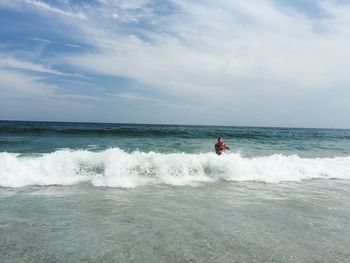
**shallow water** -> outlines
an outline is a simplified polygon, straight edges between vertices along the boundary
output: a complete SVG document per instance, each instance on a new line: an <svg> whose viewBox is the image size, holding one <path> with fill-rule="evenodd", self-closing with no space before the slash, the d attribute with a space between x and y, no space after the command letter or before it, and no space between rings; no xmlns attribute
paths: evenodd
<svg viewBox="0 0 350 263"><path fill-rule="evenodd" d="M83 184L71 186L29 187L14 189L0 188L0 229L1 233L0 262L87 262L279 262L350 262L350 226L349 222L350 206L350 181L326 180L316 180L300 183L270 184L246 182L242 183L219 182L206 184L198 187L170 187L165 185L147 186L124 190L117 188L101 188Z"/></svg>

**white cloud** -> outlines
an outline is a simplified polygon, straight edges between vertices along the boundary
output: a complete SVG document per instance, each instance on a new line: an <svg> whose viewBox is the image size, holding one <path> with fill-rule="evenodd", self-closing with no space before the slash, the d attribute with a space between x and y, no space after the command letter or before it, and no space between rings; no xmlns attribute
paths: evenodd
<svg viewBox="0 0 350 263"><path fill-rule="evenodd" d="M219 112L234 123L243 123L246 118L252 125L261 119L262 125L282 125L287 111L289 120L298 120L291 125L303 125L312 119L322 119L323 112L322 105L327 102L333 115L340 111L337 102L341 97L349 96L348 84L350 83L349 65L350 57L350 5L343 1L320 0L313 3L323 12L318 16L309 16L305 13L285 6L281 9L282 1L277 6L273 0L251 1L232 0L208 1L174 0L167 3L176 9L169 12L159 12L157 3L150 1L117 1L99 0L101 5L78 9L67 8L66 10L81 10L89 19L76 21L69 30L75 33L72 42L78 39L88 46L94 46L89 52L70 53L56 58L61 62L85 71L105 75L129 78L146 88L168 95L174 95L191 100L199 108L198 112ZM49 5L41 1L25 0L30 5L40 9L62 14L68 21L72 16ZM115 97L143 102L150 101L150 95L131 92L115 93ZM315 116L304 117L312 105ZM325 96L333 91L343 95L335 96ZM348 108L342 106L343 113ZM316 104L317 99L324 100Z"/></svg>
<svg viewBox="0 0 350 263"><path fill-rule="evenodd" d="M39 11L39 10L45 12L55 13L65 17L83 19L83 20L87 19L86 15L83 13L74 9L75 8L71 8L71 10L64 10L53 6L49 4L44 1L34 0L10 0L12 1L4 0L0 0L0 8L12 9L18 11L22 11L27 10L23 8L26 7L32 7ZM66 2L65 5L71 7L70 2Z"/></svg>
<svg viewBox="0 0 350 263"><path fill-rule="evenodd" d="M276 125L309 126L309 121L314 126L327 126L327 121L324 116L337 113L337 97L332 97L332 101L320 101L315 105L314 100L325 100L325 95L336 88L342 90L348 95L350 50L348 46L350 42L350 5L335 1L321 1L315 2L326 16L322 17L308 16L302 13L275 5L272 1L207 1L203 2L175 0L173 2L179 10L162 17L147 13L146 20L138 27L131 27L123 31L123 25L114 24L109 27L95 19L91 26L84 25L81 29L89 43L98 47L96 52L65 57L65 61L74 66L96 73L131 78L155 90L188 98L208 111L220 108L222 112L227 112L225 118L236 123L244 123L244 119L250 120L246 123L257 123L263 125ZM325 115L322 105L328 103L330 108ZM311 106L315 109L312 116L306 114ZM285 121L285 110L289 112L289 120ZM139 16L143 16L141 8ZM344 117L339 122L344 122Z"/></svg>
<svg viewBox="0 0 350 263"><path fill-rule="evenodd" d="M86 19L86 17L83 13L77 12L71 12L60 9L52 6L44 2L36 0L23 0L24 3L28 4L40 9L51 12L66 16L78 18L82 19Z"/></svg>
<svg viewBox="0 0 350 263"><path fill-rule="evenodd" d="M47 84L37 77L30 76L18 72L14 72L6 70L0 69L0 93L2 99L7 98L16 98L45 97L52 96L58 88L54 85Z"/></svg>
<svg viewBox="0 0 350 263"><path fill-rule="evenodd" d="M149 3L149 1L147 0L99 0L99 2L106 6L111 7L117 7L124 10L132 10L139 9L145 7L145 5Z"/></svg>
<svg viewBox="0 0 350 263"><path fill-rule="evenodd" d="M51 69L43 65L34 63L28 61L16 59L16 58L9 56L4 56L0 55L0 68L11 68L25 70L33 71L41 73L45 73L57 75L66 75L66 73Z"/></svg>
<svg viewBox="0 0 350 263"><path fill-rule="evenodd" d="M30 37L29 39L39 42L40 42L44 43L49 44L53 43L53 41L46 39L35 37Z"/></svg>
<svg viewBox="0 0 350 263"><path fill-rule="evenodd" d="M36 98L34 97L57 99L99 99L94 97L78 94L69 94L60 92L60 87L56 85L47 83L48 75L49 74L72 77L83 78L85 77L82 75L65 73L51 69L43 65L30 62L23 60L19 60L13 57L0 56L0 94L2 98ZM89 83L67 79L69 80L61 79L64 81L74 83L82 83L84 86L93 85Z"/></svg>
<svg viewBox="0 0 350 263"><path fill-rule="evenodd" d="M12 69L24 71L31 71L36 73L40 73L56 75L61 76L78 78L85 79L89 79L89 78L79 73L68 73L56 70L53 69L47 66L41 64L35 63L25 60L21 60L12 56L8 55L4 55L0 53L0 69Z"/></svg>
<svg viewBox="0 0 350 263"><path fill-rule="evenodd" d="M64 44L69 47L77 48L81 48L81 46L75 44L69 43Z"/></svg>
<svg viewBox="0 0 350 263"><path fill-rule="evenodd" d="M259 82L261 87L275 89L291 87L295 90L311 90L324 89L349 83L348 64L350 53L348 46L350 37L348 33L350 12L342 5L327 1L321 1L320 7L330 9L330 18L317 20L299 13L283 11L269 1L252 2L242 1L213 1L199 2L175 0L175 4L183 10L165 17L157 17L164 30L158 32L153 28L137 28L136 33L147 36L147 40L130 35L121 34L118 28L114 32L95 21L94 25L83 29L88 40L99 48L99 52L69 57L69 62L74 65L95 72L109 75L129 77L158 88L179 91L212 91L233 89L244 80L254 85ZM330 32L321 34L314 30L316 25Z"/></svg>
<svg viewBox="0 0 350 263"><path fill-rule="evenodd" d="M42 113L36 117L34 116L30 117L36 119L41 115L45 115L51 112L66 112L67 116L62 119L69 119L70 117L78 114L83 120L84 118L79 112L73 111L69 113L69 109L76 110L91 110L94 108L86 101L104 101L107 99L99 97L63 92L62 91L59 86L46 83L45 79L25 74L20 72L4 70L0 68L0 117L5 119L12 116L12 112L6 112L12 109L11 111L16 112L25 104L32 105L24 112L21 113L25 115L32 115L31 111L36 111L41 108ZM18 99L25 99L23 103L17 107ZM61 119L59 115L55 116L51 115L52 120L57 119Z"/></svg>
<svg viewBox="0 0 350 263"><path fill-rule="evenodd" d="M143 95L139 93L131 92L119 92L117 93L107 93L106 95L119 99L134 101L142 101L160 103L166 103L166 101L159 99Z"/></svg>

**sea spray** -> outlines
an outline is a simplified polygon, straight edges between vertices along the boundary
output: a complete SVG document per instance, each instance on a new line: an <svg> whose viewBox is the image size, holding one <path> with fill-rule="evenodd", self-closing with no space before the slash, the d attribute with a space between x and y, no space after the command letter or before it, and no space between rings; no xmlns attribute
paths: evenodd
<svg viewBox="0 0 350 263"><path fill-rule="evenodd" d="M70 185L89 181L93 186L131 188L142 185L157 184L182 185L196 185L200 183L220 180L225 181L256 181L270 183L277 183L285 181L292 181L299 182L303 180L321 178L350 179L350 157L318 158L302 158L296 155L288 155L275 154L267 156L251 157L244 157L239 153L227 153L221 156L210 153L191 154L187 153L171 153L141 152L137 151L129 153L117 148L113 148L98 152L83 150L61 150L46 154L24 157L14 153L0 153L0 187L21 187L31 185Z"/></svg>

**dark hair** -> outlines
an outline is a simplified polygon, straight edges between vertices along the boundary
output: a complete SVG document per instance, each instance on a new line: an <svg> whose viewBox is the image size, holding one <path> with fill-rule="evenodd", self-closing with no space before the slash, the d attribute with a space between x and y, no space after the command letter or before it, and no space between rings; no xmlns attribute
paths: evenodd
<svg viewBox="0 0 350 263"><path fill-rule="evenodd" d="M218 137L218 139L217 140L223 139L221 138L223 137Z"/></svg>

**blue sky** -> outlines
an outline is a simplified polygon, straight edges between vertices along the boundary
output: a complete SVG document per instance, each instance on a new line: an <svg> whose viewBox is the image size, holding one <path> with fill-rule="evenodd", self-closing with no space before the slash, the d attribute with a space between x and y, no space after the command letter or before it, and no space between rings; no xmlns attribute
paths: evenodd
<svg viewBox="0 0 350 263"><path fill-rule="evenodd" d="M75 0L0 0L0 119L111 122L271 126L350 128L350 1L341 0L290 0L263 0L259 1L217 0L192 1L104 0L85 1Z"/></svg>

